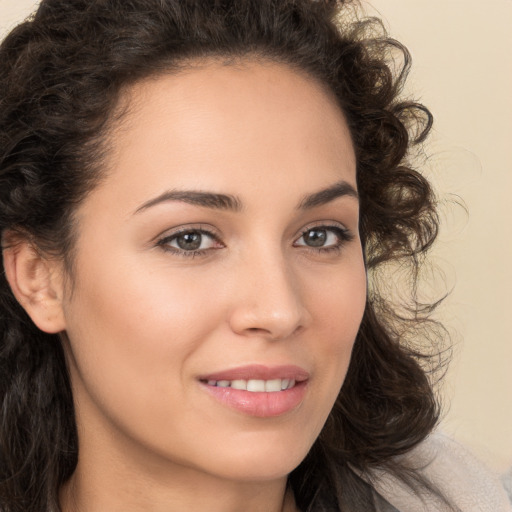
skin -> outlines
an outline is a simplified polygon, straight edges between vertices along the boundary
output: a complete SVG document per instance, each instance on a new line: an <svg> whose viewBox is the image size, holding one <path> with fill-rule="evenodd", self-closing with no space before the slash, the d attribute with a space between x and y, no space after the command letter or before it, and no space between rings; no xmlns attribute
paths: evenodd
<svg viewBox="0 0 512 512"><path fill-rule="evenodd" d="M135 85L125 96L131 111L112 133L106 178L77 209L78 231L72 290L54 277L50 285L62 325L45 323L46 330L65 330L64 343L76 406L80 448L77 470L61 494L63 511L232 511L271 512L296 510L291 496L285 492L287 475L300 463L319 434L343 383L365 305L366 277L358 230L359 204L356 196L344 194L305 209L298 208L304 198L342 182L356 189L355 158L347 125L337 104L319 83L283 65L248 60L235 66L211 61L174 76L161 76ZM268 418L255 417L221 404L207 393L197 378L206 374L249 364L296 364L310 373L302 403L285 414ZM172 199L142 207L167 191L185 190L226 194L237 197L238 210L219 209ZM177 246L176 231L182 228L207 230L212 236L202 235L201 251L190 258ZM323 250L308 245L312 228L320 229L327 238ZM63 275L62 267L50 269L51 276ZM336 228L350 233L346 241Z"/></svg>

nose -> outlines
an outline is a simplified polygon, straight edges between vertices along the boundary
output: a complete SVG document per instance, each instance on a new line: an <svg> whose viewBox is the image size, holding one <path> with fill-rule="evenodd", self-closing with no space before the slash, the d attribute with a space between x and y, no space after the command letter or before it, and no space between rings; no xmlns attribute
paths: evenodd
<svg viewBox="0 0 512 512"><path fill-rule="evenodd" d="M238 334L246 336L254 336L271 340L278 340L285 339L301 331L308 324L309 316L307 309L304 305L300 283L290 264L281 256L259 255L254 255L242 265L236 273L236 282L233 295L234 299L229 321L232 330Z"/></svg>

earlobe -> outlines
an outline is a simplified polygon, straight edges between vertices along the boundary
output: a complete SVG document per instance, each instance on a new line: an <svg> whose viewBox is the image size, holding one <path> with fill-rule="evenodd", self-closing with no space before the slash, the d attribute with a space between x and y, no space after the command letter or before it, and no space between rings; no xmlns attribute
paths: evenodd
<svg viewBox="0 0 512 512"><path fill-rule="evenodd" d="M3 262L7 280L16 298L38 328L47 333L57 333L65 330L65 322L62 305L63 287L62 272L57 261L45 258L28 239L18 239L3 249Z"/></svg>

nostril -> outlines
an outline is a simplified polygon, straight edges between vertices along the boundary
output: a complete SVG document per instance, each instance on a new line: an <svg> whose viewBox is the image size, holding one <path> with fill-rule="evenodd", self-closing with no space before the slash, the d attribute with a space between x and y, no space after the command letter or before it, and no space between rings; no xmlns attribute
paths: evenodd
<svg viewBox="0 0 512 512"><path fill-rule="evenodd" d="M289 329L270 328L266 329L267 328L250 327L245 329L245 334L251 334L261 336L273 340L278 340L287 338L291 336L297 335L303 328L303 326L299 325L293 330Z"/></svg>
<svg viewBox="0 0 512 512"><path fill-rule="evenodd" d="M269 329L255 327L252 327L245 329L246 333L263 336L274 338L273 334L272 336L272 331Z"/></svg>

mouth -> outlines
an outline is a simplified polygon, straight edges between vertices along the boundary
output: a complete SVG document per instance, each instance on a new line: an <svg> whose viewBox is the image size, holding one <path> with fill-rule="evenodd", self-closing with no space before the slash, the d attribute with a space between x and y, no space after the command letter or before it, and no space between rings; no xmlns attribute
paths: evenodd
<svg viewBox="0 0 512 512"><path fill-rule="evenodd" d="M201 377L199 381L204 389L216 402L247 415L263 418L279 416L290 412L300 406L305 396L309 379L309 373L297 366L283 366L269 367L262 365L250 365L216 373Z"/></svg>
<svg viewBox="0 0 512 512"><path fill-rule="evenodd" d="M207 385L216 387L229 388L247 391L250 392L278 392L287 390L293 388L296 383L295 379L273 379L269 380L253 379L246 380L244 379L236 379L231 381L227 380L210 380L206 381Z"/></svg>

